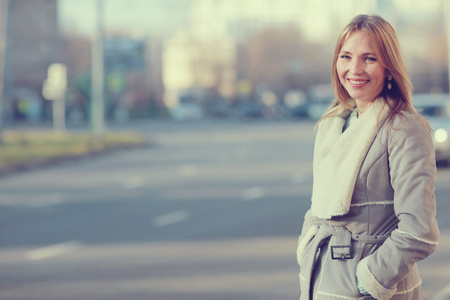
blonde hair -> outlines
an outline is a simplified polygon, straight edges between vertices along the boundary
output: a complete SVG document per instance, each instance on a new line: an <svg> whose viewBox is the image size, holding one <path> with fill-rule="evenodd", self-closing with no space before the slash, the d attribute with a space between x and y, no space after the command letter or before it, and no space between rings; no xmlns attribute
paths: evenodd
<svg viewBox="0 0 450 300"><path fill-rule="evenodd" d="M391 89L387 89L387 78L383 89L378 97L382 97L390 109L387 119L391 124L395 115L402 115L402 111L410 111L415 112L412 102L412 93L414 89L402 57L400 45L395 31L389 23L381 17L376 15L358 15L345 27L338 39L335 48L331 74L331 78L335 99L323 117L319 121L325 118L335 116L339 114L346 109L354 110L353 106L348 102L351 97L340 82L336 67L337 62L342 46L351 34L357 31L361 31L367 34L372 43L377 56L386 70L386 74L392 74ZM394 101L387 101L388 98Z"/></svg>

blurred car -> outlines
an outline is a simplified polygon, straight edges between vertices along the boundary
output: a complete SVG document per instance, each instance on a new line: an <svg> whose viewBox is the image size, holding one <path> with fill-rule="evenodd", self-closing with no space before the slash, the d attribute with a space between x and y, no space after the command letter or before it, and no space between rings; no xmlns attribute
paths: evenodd
<svg viewBox="0 0 450 300"><path fill-rule="evenodd" d="M190 90L178 92L173 98L176 99L169 109L169 113L174 121L191 121L200 120L205 118L206 112L198 96L194 91Z"/></svg>
<svg viewBox="0 0 450 300"><path fill-rule="evenodd" d="M430 124L433 131L433 140L436 152L436 161L450 164L450 108L449 103L450 99L448 94L422 94L413 94L413 103L418 112L427 119Z"/></svg>
<svg viewBox="0 0 450 300"><path fill-rule="evenodd" d="M228 118L229 116L230 111L231 107L230 103L225 100L221 99L217 99L213 101L212 101L207 108L208 115L211 116L215 118Z"/></svg>
<svg viewBox="0 0 450 300"><path fill-rule="evenodd" d="M172 117L175 121L185 121L198 120L203 119L205 114L203 109L199 104L195 103L181 103L181 104L174 108L170 110L170 113Z"/></svg>
<svg viewBox="0 0 450 300"><path fill-rule="evenodd" d="M290 90L284 95L283 102L286 109L286 114L291 117L296 118L303 118L308 117L308 110L307 112L308 107L307 94L300 90Z"/></svg>
<svg viewBox="0 0 450 300"><path fill-rule="evenodd" d="M331 104L334 98L333 88L331 84L321 84L313 86L309 89L309 96L308 94L309 100L307 110L307 114L310 119L316 121L320 119L325 111L326 111Z"/></svg>
<svg viewBox="0 0 450 300"><path fill-rule="evenodd" d="M262 106L254 101L248 100L237 101L231 108L230 111L230 117L236 119L248 119L261 118L262 116Z"/></svg>

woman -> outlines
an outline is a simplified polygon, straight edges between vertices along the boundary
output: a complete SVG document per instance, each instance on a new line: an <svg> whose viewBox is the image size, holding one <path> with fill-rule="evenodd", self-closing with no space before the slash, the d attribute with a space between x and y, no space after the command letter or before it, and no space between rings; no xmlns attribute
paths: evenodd
<svg viewBox="0 0 450 300"><path fill-rule="evenodd" d="M306 213L296 255L300 266L300 299L422 299L421 284L416 262L430 255L438 244L439 231L437 226L434 187L436 168L430 126L412 107L412 86L402 58L396 34L392 27L380 16L358 15L346 26L338 40L335 51L332 72L332 81L336 99L317 124L313 166L314 178L311 209Z"/></svg>

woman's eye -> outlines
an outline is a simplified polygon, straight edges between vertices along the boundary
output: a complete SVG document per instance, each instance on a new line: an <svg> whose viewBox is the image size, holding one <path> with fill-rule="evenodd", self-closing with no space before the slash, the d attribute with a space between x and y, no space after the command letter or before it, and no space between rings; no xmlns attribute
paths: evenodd
<svg viewBox="0 0 450 300"><path fill-rule="evenodd" d="M350 56L346 55L341 55L340 57L343 59L350 59Z"/></svg>
<svg viewBox="0 0 450 300"><path fill-rule="evenodd" d="M366 57L366 60L369 61L377 61L377 59L373 57Z"/></svg>

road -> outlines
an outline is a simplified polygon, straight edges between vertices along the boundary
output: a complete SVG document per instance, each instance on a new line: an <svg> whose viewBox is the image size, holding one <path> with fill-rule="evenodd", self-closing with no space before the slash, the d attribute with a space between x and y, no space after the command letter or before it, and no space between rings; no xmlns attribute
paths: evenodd
<svg viewBox="0 0 450 300"><path fill-rule="evenodd" d="M313 124L305 121L261 122L204 122L198 123L175 123L155 122L134 124L129 127L147 134L154 142L153 146L82 159L0 178L0 300L89 300L93 299L210 300L271 300L296 299L298 292L295 250L303 215L308 207L312 180ZM450 205L448 200L450 177L450 168L439 168L436 186L436 193L439 207L438 218L442 233L441 243L436 253L421 263L425 298L436 300L449 289L448 271L450 264Z"/></svg>

